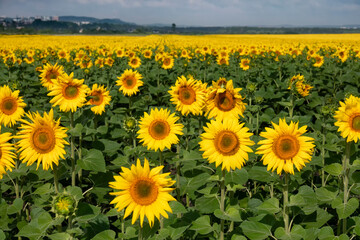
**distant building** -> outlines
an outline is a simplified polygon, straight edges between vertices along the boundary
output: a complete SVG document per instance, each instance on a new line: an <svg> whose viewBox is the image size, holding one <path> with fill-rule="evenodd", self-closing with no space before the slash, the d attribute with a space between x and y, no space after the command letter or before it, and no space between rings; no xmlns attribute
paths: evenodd
<svg viewBox="0 0 360 240"><path fill-rule="evenodd" d="M59 21L59 17L57 16L52 16L51 19L53 21Z"/></svg>

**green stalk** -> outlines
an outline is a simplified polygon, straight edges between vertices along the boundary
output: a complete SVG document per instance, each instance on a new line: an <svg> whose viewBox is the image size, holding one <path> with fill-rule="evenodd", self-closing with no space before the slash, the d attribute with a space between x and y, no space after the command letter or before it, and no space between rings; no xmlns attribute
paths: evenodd
<svg viewBox="0 0 360 240"><path fill-rule="evenodd" d="M290 105L289 110L289 116L291 120L293 118L294 104L293 93L291 93L290 100L291 107Z"/></svg>
<svg viewBox="0 0 360 240"><path fill-rule="evenodd" d="M322 187L325 187L325 173L324 169L325 165L325 149L324 147L326 139L325 137L325 133L323 133L322 140L321 152L322 162L322 174L321 172L322 178Z"/></svg>
<svg viewBox="0 0 360 240"><path fill-rule="evenodd" d="M222 170L221 172L220 187L220 205L220 209L223 214L225 210L225 170ZM221 219L221 225L220 240L224 240L224 230L225 220L223 219Z"/></svg>
<svg viewBox="0 0 360 240"><path fill-rule="evenodd" d="M58 172L57 170L58 166L54 164L53 171L54 177L54 181L55 191L57 195L59 192L59 188L58 184L59 186L58 176Z"/></svg>
<svg viewBox="0 0 360 240"><path fill-rule="evenodd" d="M159 150L160 165L163 166L164 166L164 162L163 155L161 150ZM160 229L163 229L163 218L160 214ZM163 170L161 170L160 174L164 173L163 172Z"/></svg>
<svg viewBox="0 0 360 240"><path fill-rule="evenodd" d="M75 162L75 140L74 136L71 136L71 166L72 186L75 186L76 180ZM70 129L73 129L74 127L74 114L71 110L70 112Z"/></svg>
<svg viewBox="0 0 360 240"><path fill-rule="evenodd" d="M143 228L142 228L139 220L139 229L138 240L142 240L143 238Z"/></svg>
<svg viewBox="0 0 360 240"><path fill-rule="evenodd" d="M349 195L348 185L349 181L349 166L350 154L351 142L347 142L346 144L345 155L343 159L343 175L344 193L344 205L346 205L348 201ZM347 230L347 218L343 219L343 233L346 234Z"/></svg>
<svg viewBox="0 0 360 240"><path fill-rule="evenodd" d="M78 159L81 160L82 158L82 143L83 137L81 133L80 132L79 141L78 155ZM82 169L79 169L78 176L78 178L80 185L81 188L82 178Z"/></svg>
<svg viewBox="0 0 360 240"><path fill-rule="evenodd" d="M290 232L289 219L288 206L287 208L288 202L288 191L289 181L289 177L288 173L285 173L285 175L284 182L285 180L283 191L283 210L284 226L286 234L289 234Z"/></svg>
<svg viewBox="0 0 360 240"><path fill-rule="evenodd" d="M249 100L249 107L252 106L252 99L250 95ZM249 118L249 123L251 126L252 122L252 112L251 115Z"/></svg>
<svg viewBox="0 0 360 240"><path fill-rule="evenodd" d="M121 233L123 233L124 235L125 231L125 219L123 217L125 213L125 212L124 208L123 210L121 210L122 215L121 218ZM125 239L123 238L121 238L121 240Z"/></svg>

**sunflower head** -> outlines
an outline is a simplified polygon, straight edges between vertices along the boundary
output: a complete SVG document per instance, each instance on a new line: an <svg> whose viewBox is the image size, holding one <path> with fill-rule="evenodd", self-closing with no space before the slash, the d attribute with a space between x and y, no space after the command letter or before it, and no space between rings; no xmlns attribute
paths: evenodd
<svg viewBox="0 0 360 240"><path fill-rule="evenodd" d="M94 105L91 109L94 113L100 115L104 112L105 112L105 106L110 104L111 98L111 97L109 94L109 93L103 85L98 86L97 84L94 84L88 94L90 96L90 100L86 103L89 105Z"/></svg>
<svg viewBox="0 0 360 240"><path fill-rule="evenodd" d="M172 144L176 144L179 140L177 135L182 135L183 124L176 123L179 117L175 117L175 113L170 114L170 111L166 109L151 109L150 114L144 112L144 117L141 117L139 124L140 129L137 133L140 140L148 149L158 150L163 151L166 146L169 150Z"/></svg>
<svg viewBox="0 0 360 240"><path fill-rule="evenodd" d="M5 86L0 87L0 125L9 126L13 126L24 114L25 113L24 108L26 105L23 100L19 95L19 90L14 91L14 93L7 85L3 85Z"/></svg>
<svg viewBox="0 0 360 240"><path fill-rule="evenodd" d="M307 126L299 128L297 123L291 122L289 126L284 119L279 119L279 125L272 123L274 129L267 127L265 132L261 132L260 136L266 139L258 142L257 154L263 154L262 159L264 165L267 165L267 170L273 170L277 169L277 174L281 174L282 170L287 173L294 174L294 165L299 172L304 167L306 163L310 162L314 147L315 147L313 138L301 135L305 133Z"/></svg>
<svg viewBox="0 0 360 240"><path fill-rule="evenodd" d="M121 87L120 88L119 91L122 91L125 96L127 95L130 96L136 94L138 91L139 93L139 87L142 86L143 86L143 81L141 81L142 77L142 75L136 71L134 71L131 69L129 70L125 70L124 73L120 76L116 82L116 85Z"/></svg>
<svg viewBox="0 0 360 240"><path fill-rule="evenodd" d="M213 120L204 127L205 132L201 135L200 150L204 152L203 157L208 159L209 163L215 163L216 167L222 164L222 170L226 169L228 171L237 169L241 169L244 164L248 159L248 153L253 151L248 147L255 144L249 139L253 134L249 132L248 128L244 127L244 123L239 124L238 119L224 119L224 121L218 120Z"/></svg>
<svg viewBox="0 0 360 240"><path fill-rule="evenodd" d="M64 145L69 143L64 139L67 137L66 128L60 127L60 119L54 121L52 108L48 114L46 111L42 117L38 112L26 114L30 121L26 120L22 120L23 123L21 124L20 129L16 138L21 139L17 142L20 155L20 160L25 163L26 162L28 166L37 161L37 169L42 162L43 170L53 169L53 164L58 165L59 159L64 159L65 154Z"/></svg>
<svg viewBox="0 0 360 240"><path fill-rule="evenodd" d="M205 104L205 93L203 90L203 86L201 82L196 80L191 77L187 79L183 76L177 78L177 80L174 87L173 85L168 92L171 94L171 102L176 105L176 110L180 111L182 115L187 115L190 113L197 115L201 114L203 107Z"/></svg>
<svg viewBox="0 0 360 240"><path fill-rule="evenodd" d="M171 213L172 211L168 203L170 201L176 201L169 193L174 189L169 187L176 183L168 177L170 173L160 173L163 167L161 166L150 169L148 160L145 158L143 167L141 164L139 158L136 165L132 165L130 169L128 168L122 167L122 171L119 176L115 176L115 181L109 183L110 187L118 191L109 193L116 196L110 204L115 204L115 208L120 211L126 207L124 218L128 217L133 211L132 224L140 217L141 228L143 225L144 217L146 216L149 222L150 227L153 227L155 217L159 219L161 215L168 219L166 211Z"/></svg>
<svg viewBox="0 0 360 240"><path fill-rule="evenodd" d="M86 97L89 90L88 85L83 84L84 80L74 79L72 72L69 76L66 73L61 76L59 81L53 86L47 96L53 96L53 98L49 101L55 106L59 105L61 111L66 112L70 111L75 112L79 108L83 106L86 102Z"/></svg>
<svg viewBox="0 0 360 240"><path fill-rule="evenodd" d="M57 63L54 65L47 63L41 71L40 78L42 85L48 89L48 90L52 88L57 81L59 81L59 77L64 74L63 67L64 66L58 65L57 64Z"/></svg>
<svg viewBox="0 0 360 240"><path fill-rule="evenodd" d="M360 98L351 95L345 99L345 103L340 101L340 106L336 112L334 118L336 119L335 126L339 126L338 132L341 132L342 137L347 139L347 142L354 141L355 143L359 140L360 136Z"/></svg>
<svg viewBox="0 0 360 240"><path fill-rule="evenodd" d="M240 88L234 88L232 80L229 80L226 84L226 88L219 88L213 87L207 97L207 117L210 118L215 117L213 118L218 118L222 120L226 118L234 118L238 119L240 114L242 117L245 110L246 103L241 100L245 99L239 94Z"/></svg>
<svg viewBox="0 0 360 240"><path fill-rule="evenodd" d="M130 58L128 64L129 66L135 69L141 66L141 60L140 58L135 56L135 57Z"/></svg>

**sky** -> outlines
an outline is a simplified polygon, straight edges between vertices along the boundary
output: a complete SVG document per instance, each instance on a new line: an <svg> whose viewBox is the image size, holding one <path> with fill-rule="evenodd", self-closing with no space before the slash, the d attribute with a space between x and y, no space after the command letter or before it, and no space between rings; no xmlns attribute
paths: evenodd
<svg viewBox="0 0 360 240"><path fill-rule="evenodd" d="M170 24L174 23L178 26L280 26L286 25L299 26L311 26L346 25L355 24L360 25L360 0L0 0L0 16L14 17L19 16L29 17L30 16L86 16L100 18L118 18L124 21L135 23L140 25L155 24Z"/></svg>

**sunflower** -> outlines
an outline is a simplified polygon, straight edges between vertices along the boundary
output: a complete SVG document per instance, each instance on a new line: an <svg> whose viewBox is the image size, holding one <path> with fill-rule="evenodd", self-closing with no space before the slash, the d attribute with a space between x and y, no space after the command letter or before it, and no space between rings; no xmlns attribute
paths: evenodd
<svg viewBox="0 0 360 240"><path fill-rule="evenodd" d="M131 67L135 69L139 67L140 67L141 63L141 59L140 58L135 56L135 57L129 59L128 65Z"/></svg>
<svg viewBox="0 0 360 240"><path fill-rule="evenodd" d="M162 66L160 66L164 69L171 69L174 65L174 58L171 56L164 56L162 60Z"/></svg>
<svg viewBox="0 0 360 240"><path fill-rule="evenodd" d="M302 81L297 81L296 84L296 89L299 94L304 97L309 95L310 90L314 87L310 85L305 83L301 80Z"/></svg>
<svg viewBox="0 0 360 240"><path fill-rule="evenodd" d="M77 109L77 107L81 107L85 104L86 100L86 95L89 89L85 84L83 84L84 80L74 79L72 72L69 76L65 73L60 77L60 81L56 83L47 96L55 96L49 101L55 106L60 105L60 110L66 112L70 111L75 112Z"/></svg>
<svg viewBox="0 0 360 240"><path fill-rule="evenodd" d="M19 90L12 92L9 86L5 85L1 87L0 88L0 125L9 126L11 127L13 125L25 114L24 109L23 109L26 105L23 101L22 97L19 96Z"/></svg>
<svg viewBox="0 0 360 240"><path fill-rule="evenodd" d="M96 105L90 109L96 114L101 115L104 111L105 113L105 105L109 105L110 104L111 96L109 95L109 91L107 91L105 87L101 85L99 86L96 84L95 83L92 87L92 88L88 94L91 98L87 103L89 105Z"/></svg>
<svg viewBox="0 0 360 240"><path fill-rule="evenodd" d="M240 69L241 68L245 71L249 69L250 68L249 64L250 66L250 59L244 58L246 59L241 59L241 61L239 65L240 65Z"/></svg>
<svg viewBox="0 0 360 240"><path fill-rule="evenodd" d="M13 159L17 156L14 154L15 148L9 141L12 139L11 135L12 134L8 132L6 133L0 134L0 179L2 179L3 175L8 170L12 171L12 167L13 168L15 163ZM0 129L1 131L1 126Z"/></svg>
<svg viewBox="0 0 360 240"><path fill-rule="evenodd" d="M172 179L168 177L170 173L166 173L160 174L160 171L164 168L161 166L150 169L148 160L145 157L144 166L142 166L138 158L136 166L133 164L130 169L128 168L122 167L122 171L119 176L114 176L115 181L109 183L109 186L114 189L119 191L109 193L116 196L110 203L115 204L115 208L119 211L126 208L124 216L124 219L133 212L132 221L133 225L140 215L140 225L143 226L144 217L146 216L149 222L150 227L152 227L154 223L154 217L160 220L160 215L166 218L169 218L167 212L173 213L168 203L170 201L176 201L169 193L174 189L169 187L176 183Z"/></svg>
<svg viewBox="0 0 360 240"><path fill-rule="evenodd" d="M127 95L130 96L139 92L139 87L142 86L143 86L143 81L141 81L142 77L142 75L136 71L134 71L131 69L129 70L125 70L124 73L120 76L116 82L116 85L121 87L120 88L119 91L122 91L125 96Z"/></svg>
<svg viewBox="0 0 360 240"><path fill-rule="evenodd" d="M55 82L59 81L59 77L64 74L63 67L63 66L55 64L56 65L52 65L48 63L44 67L40 72L42 73L38 76L40 76L42 85L48 89L49 90L54 86Z"/></svg>
<svg viewBox="0 0 360 240"><path fill-rule="evenodd" d="M234 118L238 119L240 114L242 117L245 110L245 105L247 104L241 101L244 99L239 93L242 88L234 88L232 80L228 80L226 84L225 88L219 87L213 88L208 95L207 100L207 117L210 118L214 117L222 120L226 118Z"/></svg>
<svg viewBox="0 0 360 240"><path fill-rule="evenodd" d="M171 102L176 105L176 110L180 111L182 115L187 115L190 113L196 115L200 114L205 103L205 94L203 90L202 83L192 78L187 79L183 76L177 78L177 80L174 87L173 85L168 92L171 94Z"/></svg>
<svg viewBox="0 0 360 240"><path fill-rule="evenodd" d="M140 140L147 148L157 151L159 148L162 152L166 146L169 150L172 144L176 144L179 140L177 136L183 134L182 130L184 126L181 124L176 122L180 117L175 117L175 113L171 114L169 110L165 109L152 109L149 114L145 112L143 117L141 117L139 124L140 129L137 133Z"/></svg>
<svg viewBox="0 0 360 240"><path fill-rule="evenodd" d="M221 66L224 65L229 65L229 59L228 57L224 57L218 56L217 59L217 64Z"/></svg>
<svg viewBox="0 0 360 240"><path fill-rule="evenodd" d="M248 153L253 151L248 147L255 144L249 139L252 134L247 127L243 127L244 123L239 124L237 119L225 119L221 121L217 119L207 123L207 127L204 127L205 132L201 135L200 150L204 151L203 156L205 158L211 163L215 162L216 168L222 163L222 170L226 169L228 172L231 169L235 170L236 168L240 169L248 159Z"/></svg>
<svg viewBox="0 0 360 240"><path fill-rule="evenodd" d="M18 144L20 155L20 160L25 163L26 162L28 166L37 161L37 169L42 162L43 170L53 169L53 164L58 165L59 158L64 159L65 154L64 145L69 143L63 138L67 138L66 128L60 126L60 119L54 121L52 108L49 113L44 113L43 118L38 112L25 114L32 121L22 120L23 124L19 127L21 129L16 137L20 139L17 144Z"/></svg>
<svg viewBox="0 0 360 240"><path fill-rule="evenodd" d="M151 59L152 55L153 54L151 50L148 49L143 51L143 56L148 59Z"/></svg>
<svg viewBox="0 0 360 240"><path fill-rule="evenodd" d="M359 138L360 140L360 98L351 95L343 102L340 101L340 106L336 112L334 117L337 121L333 124L339 127L338 131L341 132L341 136L344 138L347 138L347 142L354 141L356 144Z"/></svg>
<svg viewBox="0 0 360 240"><path fill-rule="evenodd" d="M324 63L324 57L320 55L317 54L313 57L315 61L316 62L312 65L315 67L321 67Z"/></svg>
<svg viewBox="0 0 360 240"><path fill-rule="evenodd" d="M294 174L294 165L299 172L304 167L306 163L310 162L314 147L315 147L313 138L301 135L305 133L307 126L304 126L298 129L298 123L291 122L288 126L284 118L279 120L279 125L272 123L274 129L267 127L265 132L261 132L259 135L267 139L258 142L257 154L263 154L262 159L264 165L267 165L267 170L273 170L277 169L277 174L280 175L283 170L288 173Z"/></svg>

